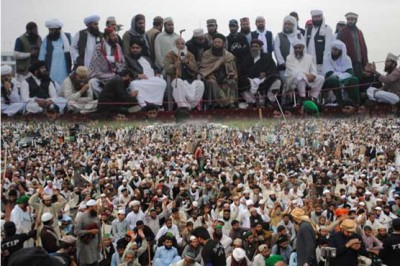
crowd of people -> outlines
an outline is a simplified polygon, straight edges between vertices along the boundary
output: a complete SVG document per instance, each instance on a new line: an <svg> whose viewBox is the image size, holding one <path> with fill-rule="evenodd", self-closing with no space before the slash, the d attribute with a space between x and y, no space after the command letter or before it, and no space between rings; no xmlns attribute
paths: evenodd
<svg viewBox="0 0 400 266"><path fill-rule="evenodd" d="M270 125L256 124L249 128L241 129L213 123L161 124L111 127L92 124L75 125L61 122L26 123L2 122L1 146L1 224L2 228L1 255L2 265L156 265L206 265L263 265L326 265L354 266L363 261L372 265L397 265L400 258L400 118L357 119L338 120L307 119L274 123Z"/></svg>
<svg viewBox="0 0 400 266"><path fill-rule="evenodd" d="M20 113L29 114L42 113L61 114L65 112L81 113L102 112L132 113L151 108L161 109L166 105L184 109L245 108L252 106L276 108L279 100L282 104L293 105L291 95L296 92L300 98L293 103L300 106L308 99L320 105L356 107L376 103L398 104L400 93L400 71L397 54L388 53L385 63L386 75L378 72L374 63L368 61L368 49L361 30L357 26L358 14L351 12L344 14L347 22L339 21L335 30L325 23L324 13L320 10L312 10L305 30L298 26L299 17L295 11L283 19L282 32L273 34L268 28L264 17L258 16L255 20L255 28L252 32L249 18L231 19L228 24L230 33L227 37L218 32L217 19L207 19L207 33L201 28L193 30L193 37L186 42L175 30L174 20L170 17L164 18L158 16L153 19L153 27L146 31L146 18L142 13L132 17L131 28L120 37L118 33L118 25L115 17L107 17L104 32L99 29L100 16L94 15L84 18L85 27L73 36L63 31L63 23L57 19L47 20L45 25L50 31L42 40L35 22L29 22L26 26L26 32L15 40L16 71L14 79L10 66L1 66L2 113L11 116Z"/></svg>

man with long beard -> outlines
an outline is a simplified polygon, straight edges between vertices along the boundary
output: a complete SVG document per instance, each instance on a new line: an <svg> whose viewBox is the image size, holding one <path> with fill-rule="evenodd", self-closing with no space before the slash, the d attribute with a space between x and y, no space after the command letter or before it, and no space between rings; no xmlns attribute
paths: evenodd
<svg viewBox="0 0 400 266"><path fill-rule="evenodd" d="M346 45L347 49L347 54L351 59L353 66L354 72L356 77L360 78L364 69L368 62L368 55L367 48L362 31L358 29L356 25L358 20L358 15L352 12L350 12L345 15L347 21L347 25L340 30L337 35L337 39L342 41Z"/></svg>
<svg viewBox="0 0 400 266"><path fill-rule="evenodd" d="M82 66L89 67L91 60L97 44L100 43L101 39L103 38L103 34L99 30L99 26L100 16L95 15L84 18L84 22L87 28L82 30L75 34L72 41L71 52L72 58L75 64L74 68L76 69L78 66Z"/></svg>
<svg viewBox="0 0 400 266"><path fill-rule="evenodd" d="M151 56L150 52L150 48L148 36L146 34L145 29L146 23L145 16L141 14L137 14L132 18L131 23L131 27L128 31L124 33L123 38L123 51L125 56L128 56L130 54L130 50L131 44L134 39L138 39L143 43L142 47L142 51L143 55L149 57Z"/></svg>
<svg viewBox="0 0 400 266"><path fill-rule="evenodd" d="M359 86L358 88L359 81L354 75L351 60L347 53L345 44L339 40L336 40L331 43L331 48L327 55L324 59L323 68L323 72L325 76L326 80L324 84L324 88L330 89L334 89L333 91L335 94L338 105L343 105L342 90L341 88L344 87L343 89L346 93L351 101L351 105L359 105L360 101Z"/></svg>
<svg viewBox="0 0 400 266"><path fill-rule="evenodd" d="M1 112L8 115L8 116L12 116L21 111L23 111L25 103L21 102L19 91L16 80L12 76L12 68L6 64L1 67Z"/></svg>
<svg viewBox="0 0 400 266"><path fill-rule="evenodd" d="M193 54L188 51L185 42L181 37L175 41L175 46L165 57L164 61L165 73L171 77L173 89L173 97L177 104L178 108L184 108L191 109L198 105L204 93L204 84L201 80L197 80L198 68Z"/></svg>
<svg viewBox="0 0 400 266"><path fill-rule="evenodd" d="M88 208L86 212L80 216L77 220L74 234L78 237L77 246L77 250L79 265L83 266L86 265L97 265L100 256L99 256L102 242L100 229L101 227L99 219L98 219L96 203L95 200L91 199L86 204Z"/></svg>
<svg viewBox="0 0 400 266"><path fill-rule="evenodd" d="M125 66L125 62L121 47L118 43L118 35L113 27L109 27L104 30L104 37L102 41L97 45L89 66L90 73L88 78L90 79L89 84L93 91L94 95L98 97L102 89L103 85L108 81L114 78L118 72L122 71Z"/></svg>
<svg viewBox="0 0 400 266"><path fill-rule="evenodd" d="M378 89L374 87L370 87L367 91L368 98L373 101L387 103L394 105L394 104L399 103L400 99L400 68L396 66L398 61L399 57L391 53L389 53L386 58L384 71L388 74L385 76L380 74L376 69L375 64L368 64L367 68L371 70L379 80L380 82L384 83L382 88Z"/></svg>
<svg viewBox="0 0 400 266"><path fill-rule="evenodd" d="M266 104L267 100L273 104L275 101L274 93L278 93L280 90L281 84L275 63L270 53L267 54L263 52L262 48L263 44L260 40L254 39L251 43L251 55L247 56L244 61L242 71L239 78L239 87L247 89L242 93L247 103L255 103L255 96L257 92L261 95L268 98L264 100Z"/></svg>
<svg viewBox="0 0 400 266"><path fill-rule="evenodd" d="M172 18L169 17L164 19L164 31L157 35L154 42L155 56L155 63L157 67L161 70L164 68L164 60L165 56L175 45L175 41L179 38L178 34L174 32L174 22Z"/></svg>
<svg viewBox="0 0 400 266"><path fill-rule="evenodd" d="M125 59L127 68L132 70L134 73L134 79L130 86L131 90L137 91L137 98L140 106L144 107L150 103L158 106L162 105L164 94L166 87L166 83L164 79L160 77L159 71L154 65L151 61L149 57L143 55L143 49L144 43L140 39L134 38L132 42L130 50L130 54Z"/></svg>
<svg viewBox="0 0 400 266"><path fill-rule="evenodd" d="M325 54L330 50L330 44L333 39L333 32L330 26L325 24L325 19L321 10L312 10L310 13L312 17L312 27L306 30L306 35L307 53L314 57L317 65L318 74L322 74L322 66Z"/></svg>
<svg viewBox="0 0 400 266"><path fill-rule="evenodd" d="M40 113L44 111L46 112L50 110L60 112L62 112L66 105L66 100L63 98L58 96L53 82L50 78L44 62L42 61L38 61L30 67L30 71L32 74L32 76L26 79L21 85L20 93L22 102L26 103L26 113Z"/></svg>
<svg viewBox="0 0 400 266"><path fill-rule="evenodd" d="M29 22L26 26L26 32L16 39L15 43L14 54L16 61L16 77L19 83L28 77L29 72L29 68L31 64L38 60L39 50L43 39L39 36L37 24L34 22Z"/></svg>
<svg viewBox="0 0 400 266"><path fill-rule="evenodd" d="M213 44L212 48L206 51L200 64L200 74L205 81L206 89L206 100L208 101L208 105L216 107L227 107L234 108L237 100L238 87L237 84L237 70L234 56L231 53L224 49L224 46L226 39L222 34L216 34L213 38Z"/></svg>
<svg viewBox="0 0 400 266"><path fill-rule="evenodd" d="M244 17L240 19L240 33L246 37L248 44L249 46L250 44L252 39L251 38L251 31L249 19L248 17Z"/></svg>
<svg viewBox="0 0 400 266"><path fill-rule="evenodd" d="M58 92L59 86L69 74L71 70L71 56L70 52L71 44L71 37L69 33L65 33L62 31L63 23L57 19L53 19L45 22L45 26L49 29L49 34L45 37L41 46L39 56L39 60L46 62L46 67L49 73L51 79L55 82L56 88Z"/></svg>
<svg viewBox="0 0 400 266"><path fill-rule="evenodd" d="M324 77L317 74L317 67L314 59L311 55L304 53L305 45L304 41L302 40L295 39L292 44L294 51L287 57L285 75L286 81L289 86L293 88L297 88L299 94L302 102L306 99L306 86L309 86L311 89L311 98L315 100L317 99L320 93L322 86L324 82Z"/></svg>

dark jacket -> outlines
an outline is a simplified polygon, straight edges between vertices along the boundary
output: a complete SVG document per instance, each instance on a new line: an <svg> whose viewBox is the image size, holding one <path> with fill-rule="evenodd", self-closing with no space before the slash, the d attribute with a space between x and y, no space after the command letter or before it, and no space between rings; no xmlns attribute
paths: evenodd
<svg viewBox="0 0 400 266"><path fill-rule="evenodd" d="M128 56L126 58L125 56L126 63L126 67L130 69L135 73L134 77L136 80L139 74L143 74L143 67L142 67L137 59L133 59L132 57ZM150 58L146 56L141 56L148 61L154 71L155 74L159 74L160 72L160 71L154 64L150 59Z"/></svg>
<svg viewBox="0 0 400 266"><path fill-rule="evenodd" d="M330 264L332 266L351 266L358 265L358 255L366 255L367 253L365 246L362 239L360 235L354 233L351 236L347 237L341 232L338 233L336 233L329 238L328 243L329 247L336 248L336 258L331 259ZM346 244L350 239L358 238L361 242L361 248L357 251L351 248L346 248Z"/></svg>
<svg viewBox="0 0 400 266"><path fill-rule="evenodd" d="M297 252L297 259L298 265L302 265L306 263L311 266L313 265L317 265L316 254L316 233L310 223L305 222L301 222L297 235L297 240L296 244Z"/></svg>
<svg viewBox="0 0 400 266"><path fill-rule="evenodd" d="M267 48L267 52L270 53L272 53L274 48L273 45L273 36L271 31L266 31ZM259 35L257 31L253 31L251 34L251 39L258 39L258 35Z"/></svg>
<svg viewBox="0 0 400 266"><path fill-rule="evenodd" d="M106 83L104 87L99 96L98 103L99 101L98 111L102 112L109 111L113 111L120 112L124 108L128 108L133 106L137 104L137 98L133 97L129 94L127 89L124 84L124 80L115 78L111 80ZM112 102L119 103L114 105L113 106ZM127 103L125 104L119 104L121 103ZM108 104L101 104L106 103Z"/></svg>

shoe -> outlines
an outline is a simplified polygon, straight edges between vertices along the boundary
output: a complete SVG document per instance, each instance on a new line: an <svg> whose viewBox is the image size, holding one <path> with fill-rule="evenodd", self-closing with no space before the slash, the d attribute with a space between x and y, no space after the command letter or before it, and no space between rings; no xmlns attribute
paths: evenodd
<svg viewBox="0 0 400 266"><path fill-rule="evenodd" d="M141 111L141 109L142 109L140 105L136 105L134 106L133 106L129 108L128 107L128 112L131 113L133 113Z"/></svg>

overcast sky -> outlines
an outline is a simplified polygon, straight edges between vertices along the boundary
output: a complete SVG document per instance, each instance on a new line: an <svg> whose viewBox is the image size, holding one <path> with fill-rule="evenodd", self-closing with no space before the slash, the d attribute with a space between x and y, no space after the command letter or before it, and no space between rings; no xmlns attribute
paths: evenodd
<svg viewBox="0 0 400 266"><path fill-rule="evenodd" d="M300 18L299 24L303 29L306 20L310 18L310 10L315 9L323 10L326 22L334 31L336 23L340 20L345 20L344 14L351 11L359 14L358 26L363 32L367 43L370 61L380 61L384 60L388 51L400 55L400 0L324 0L280 0L276 1L254 0L178 0L115 0L111 1L99 0L1 0L1 52L13 51L15 39L23 33L27 22L34 21L39 25L39 34L43 37L49 32L44 26L45 21L52 18L57 18L64 22L63 30L74 34L84 27L83 18L92 14L97 14L101 17L100 28L104 29L106 17L111 16L117 17L117 22L124 25L121 35L130 28L131 18L136 14L141 13L146 16L146 29L151 28L152 18L158 15L165 17L172 16L175 22L175 31L178 32L182 29L186 29L183 36L186 40L191 37L193 29L201 27L206 31L205 22L208 18L216 18L219 32L228 35L228 21L233 18L237 19L246 16L251 20L252 30L255 29L254 21L256 16L261 15L265 17L267 28L272 31L274 37L281 31L284 17L292 11L298 11Z"/></svg>

